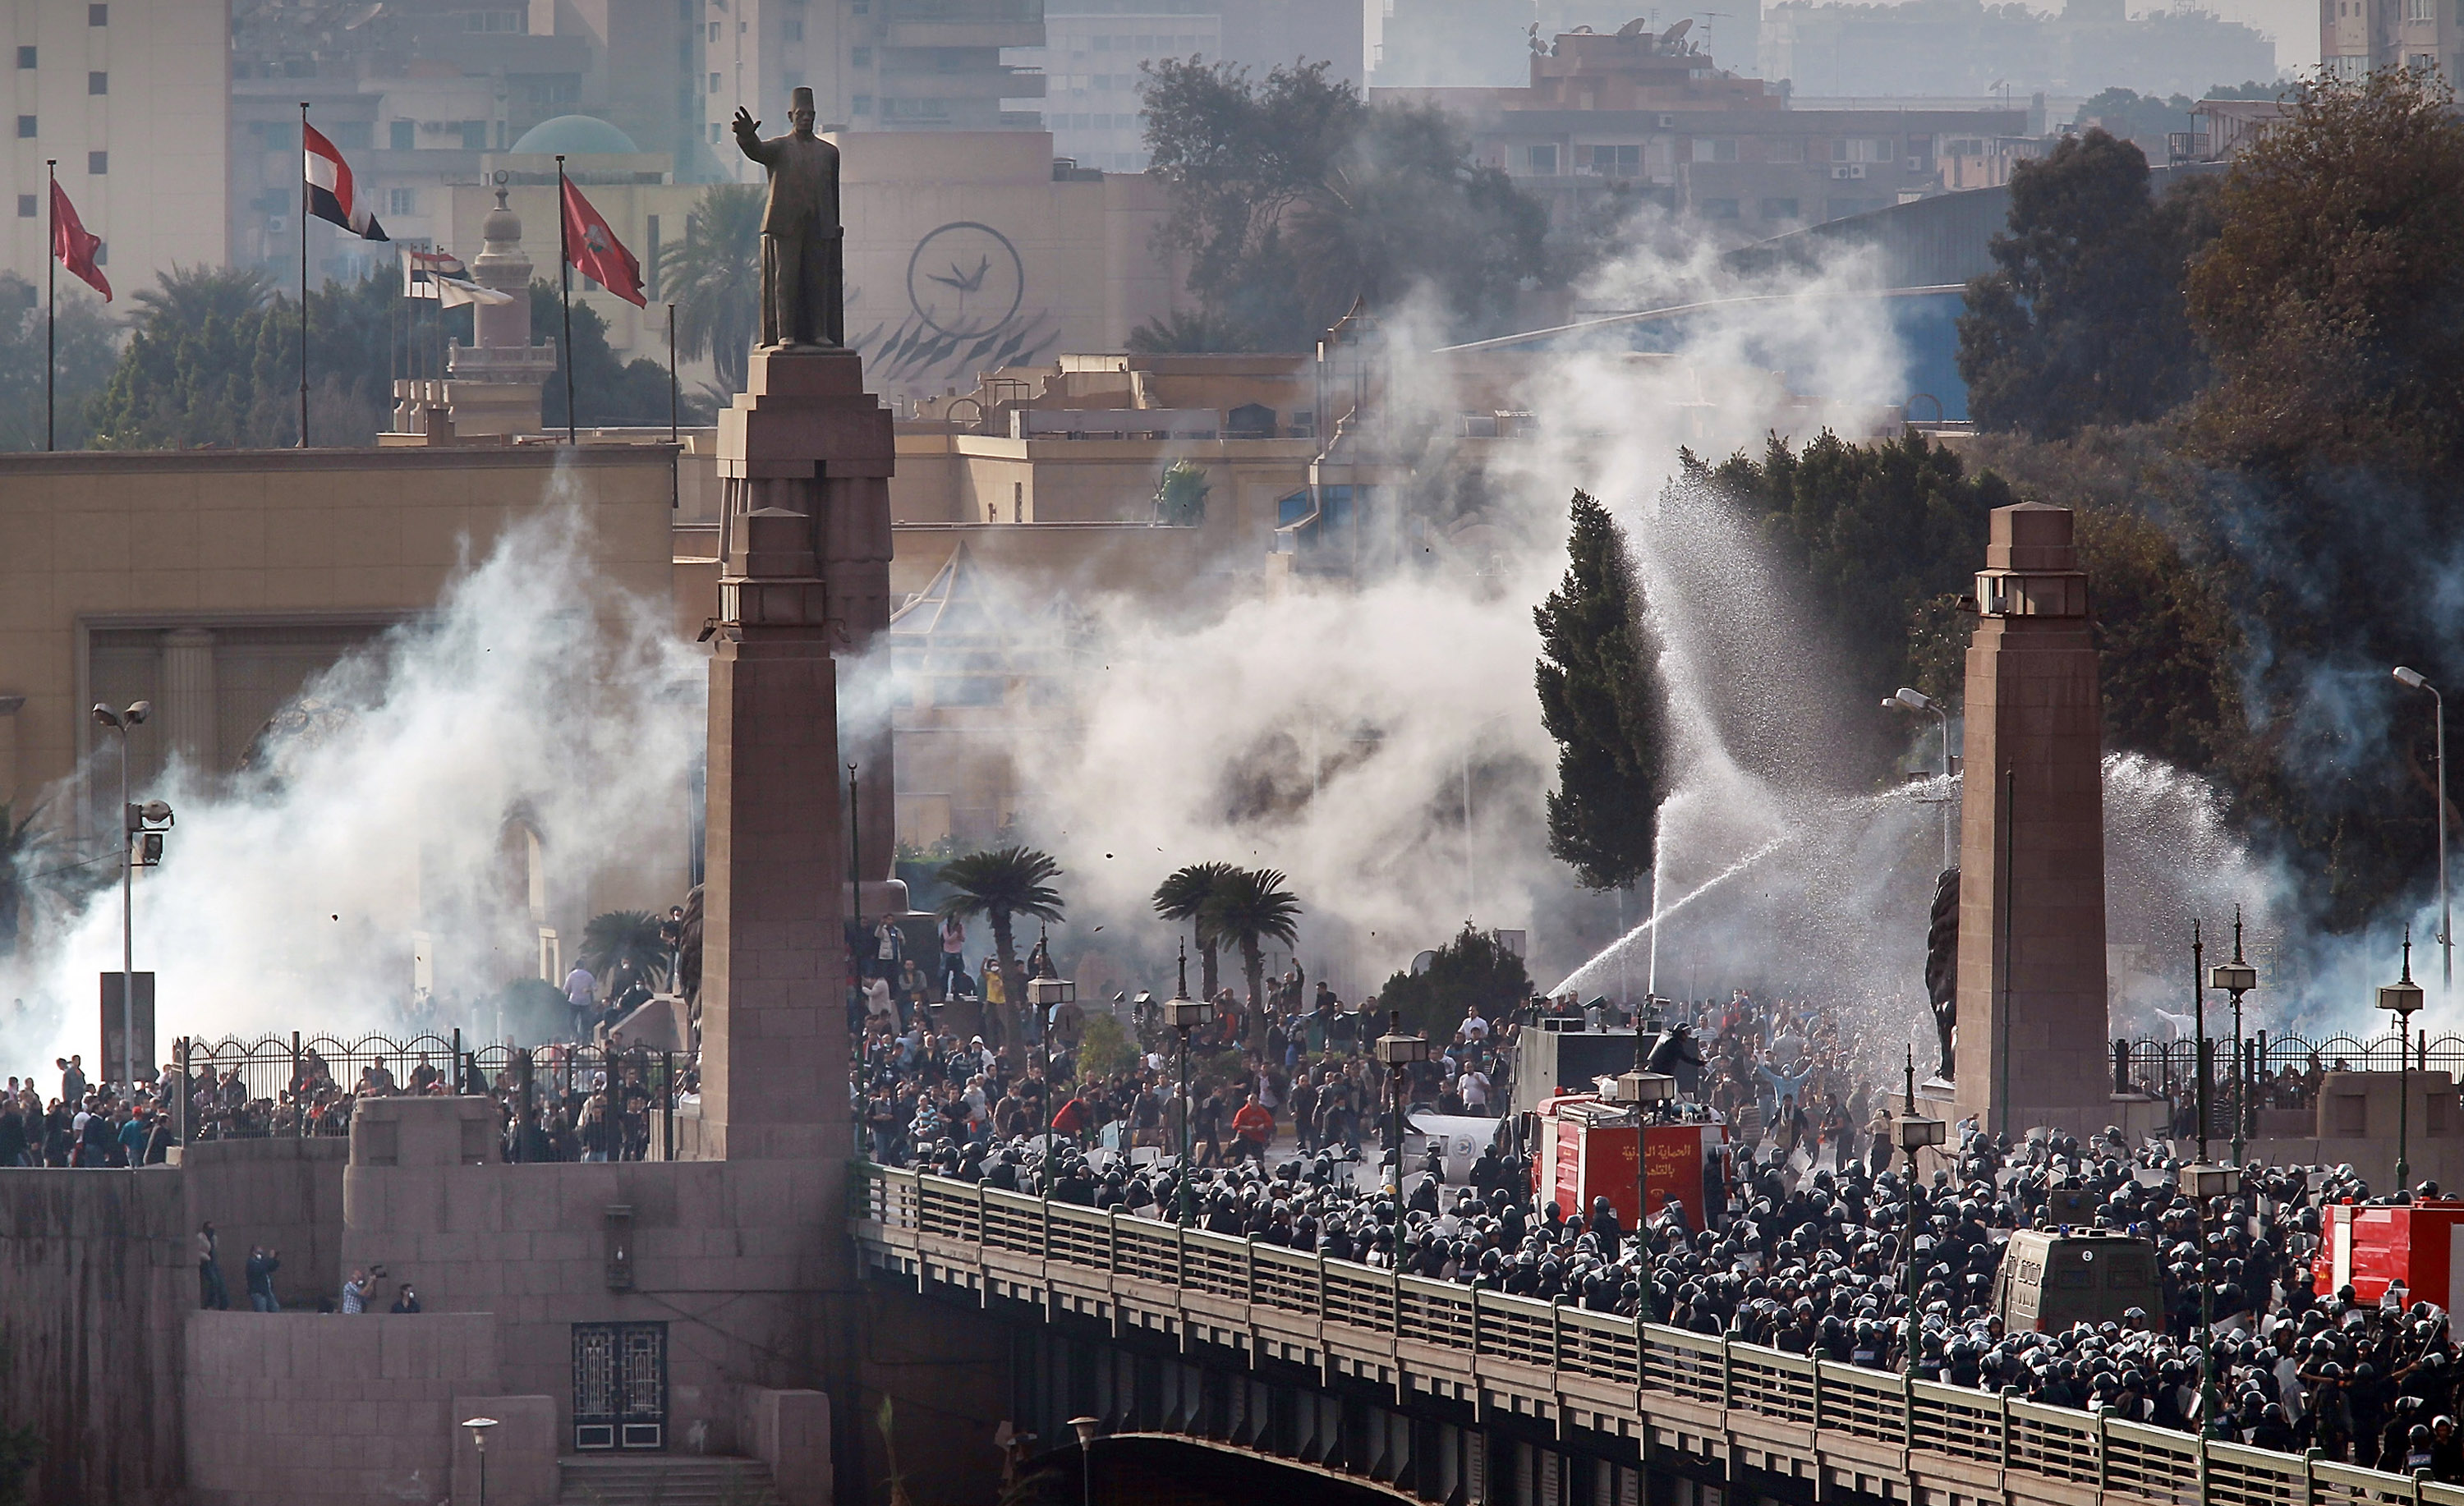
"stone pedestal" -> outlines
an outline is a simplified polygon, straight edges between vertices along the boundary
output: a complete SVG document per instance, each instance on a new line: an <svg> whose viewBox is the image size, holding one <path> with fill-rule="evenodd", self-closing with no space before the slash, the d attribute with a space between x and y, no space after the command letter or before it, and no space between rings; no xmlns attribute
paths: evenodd
<svg viewBox="0 0 2464 1506"><path fill-rule="evenodd" d="M861 361L851 351L762 351L753 355L747 388L720 417L716 462L722 489L719 605L711 673L702 1078L702 1154L732 1159L781 1157L838 1163L854 1146L846 1091L847 857L844 771L836 656L854 644L847 626L886 600L890 529L887 483L894 458L890 415L864 388ZM886 813L890 784L886 737L876 760Z"/></svg>
<svg viewBox="0 0 2464 1506"><path fill-rule="evenodd" d="M1987 567L1976 578L1980 621L1966 659L1966 720L1955 1059L1958 1107L1989 1132L2018 1136L2039 1124L2089 1135L2110 1121L2111 1078L2107 1020L2098 660L2088 633L2086 578L2079 570L2069 510L2023 503L1992 513Z"/></svg>

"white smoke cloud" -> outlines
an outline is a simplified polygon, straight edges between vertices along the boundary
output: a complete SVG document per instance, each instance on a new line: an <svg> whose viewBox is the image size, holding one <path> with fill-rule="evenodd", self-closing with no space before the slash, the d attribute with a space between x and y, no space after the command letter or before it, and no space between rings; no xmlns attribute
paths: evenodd
<svg viewBox="0 0 2464 1506"><path fill-rule="evenodd" d="M312 682L267 744L264 765L213 786L175 762L162 785L135 797L167 798L178 814L162 866L139 874L135 888L135 967L157 972L157 1057L174 1037L298 1031L347 1035L407 1024L417 934L433 961L436 1026L486 1030L474 1001L538 968L519 829L539 834L558 912L573 925L590 875L641 876L639 904L669 898L658 877L683 870L687 775L700 749L706 682L701 654L674 638L668 603L634 599L593 575L585 520L568 475L560 471L539 513L511 524L483 560L466 562L429 616L350 656ZM4 1031L11 1069L77 1051L97 1060L96 975L121 964L120 897L116 884L78 911L38 927L0 987L23 1011Z"/></svg>

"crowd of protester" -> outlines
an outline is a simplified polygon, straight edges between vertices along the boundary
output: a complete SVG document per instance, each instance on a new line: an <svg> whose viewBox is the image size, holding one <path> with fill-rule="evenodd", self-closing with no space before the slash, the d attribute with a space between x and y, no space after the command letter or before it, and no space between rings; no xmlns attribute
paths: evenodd
<svg viewBox="0 0 2464 1506"><path fill-rule="evenodd" d="M1864 1072L1869 1045L1821 1009L1760 1003L1739 992L1727 1001L1668 1006L1663 1019L1689 1113L1728 1126L1697 1209L1672 1199L1636 1231L1601 1197L1583 1210L1539 1198L1509 1133L1451 1184L1436 1152L1398 1174L1385 1135L1383 1075L1360 1055L1383 1024L1371 1006L1342 1024L1282 999L1265 1032L1241 1009L1221 1012L1204 1052L1226 1070L1193 1088L1191 1168L1179 1168L1177 1066L1168 1034L1146 1029L1132 1065L1081 1079L1073 1068L1086 1030L1056 1022L1048 1071L1041 1050L1003 1053L918 1015L870 1021L858 1051L857 1108L875 1160L1160 1220L1190 1216L1210 1231L1433 1278L1636 1317L1736 1341L2278 1450L2464 1483L2464 1442L2454 1424L2464 1380L2447 1313L2394 1288L2374 1301L2314 1292L2323 1206L2371 1193L2351 1168L2266 1168L2202 1210L2177 1187L2180 1158L2167 1142L2043 1132L2004 1140L1967 1123L1913 1181L1896 1143L1890 1097ZM2159 1257L2162 1296L2103 1321L2051 1332L2009 1331L1995 1310L1994 1280L2010 1232L2076 1222L2148 1237ZM1468 1018L1406 1092L1407 1103L1436 1108L1438 1086L1479 1069L1493 1105L1506 1102L1505 1048L1541 1016L1580 1012L1573 999L1549 999L1495 1021Z"/></svg>

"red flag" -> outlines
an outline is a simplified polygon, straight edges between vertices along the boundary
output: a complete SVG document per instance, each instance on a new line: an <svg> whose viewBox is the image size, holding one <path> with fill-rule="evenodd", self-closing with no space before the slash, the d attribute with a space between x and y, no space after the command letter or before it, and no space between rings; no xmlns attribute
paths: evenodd
<svg viewBox="0 0 2464 1506"><path fill-rule="evenodd" d="M647 307L638 260L618 240L605 219L568 179L562 186L562 215L567 256L573 265L613 294L638 306Z"/></svg>
<svg viewBox="0 0 2464 1506"><path fill-rule="evenodd" d="M51 207L54 221L53 254L64 267L101 295L107 303L112 300L112 289L94 257L102 245L101 238L87 232L63 189L55 179L51 186Z"/></svg>

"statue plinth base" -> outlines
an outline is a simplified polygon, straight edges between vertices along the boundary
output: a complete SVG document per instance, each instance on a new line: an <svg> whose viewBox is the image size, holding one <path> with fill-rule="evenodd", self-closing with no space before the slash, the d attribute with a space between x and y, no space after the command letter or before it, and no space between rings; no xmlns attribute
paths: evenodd
<svg viewBox="0 0 2464 1506"><path fill-rule="evenodd" d="M844 1091L816 1085L843 1081L846 1069L849 844L845 818L847 763L859 764L857 859L864 874L891 872L892 785L888 728L841 729L836 659L861 654L866 625L886 625L892 440L890 414L865 388L861 358L844 349L765 349L753 353L746 388L719 417L715 465L721 480L721 612L711 666L703 1052L704 1153L731 1158L833 1159L852 1154L853 1131Z"/></svg>

